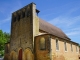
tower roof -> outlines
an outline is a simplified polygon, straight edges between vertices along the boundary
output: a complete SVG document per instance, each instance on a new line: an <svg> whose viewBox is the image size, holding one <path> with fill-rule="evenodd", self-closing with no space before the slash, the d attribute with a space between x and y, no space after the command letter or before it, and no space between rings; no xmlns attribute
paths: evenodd
<svg viewBox="0 0 80 60"><path fill-rule="evenodd" d="M39 29L44 31L48 33L56 36L67 40L71 40L70 39L62 30L55 26L39 18Z"/></svg>

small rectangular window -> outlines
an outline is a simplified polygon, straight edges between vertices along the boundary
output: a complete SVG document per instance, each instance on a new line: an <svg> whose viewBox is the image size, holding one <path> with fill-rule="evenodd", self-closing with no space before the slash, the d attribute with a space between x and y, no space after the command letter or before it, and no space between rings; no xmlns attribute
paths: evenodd
<svg viewBox="0 0 80 60"><path fill-rule="evenodd" d="M76 52L78 52L78 47L76 45Z"/></svg>
<svg viewBox="0 0 80 60"><path fill-rule="evenodd" d="M56 50L59 50L59 46L57 38L56 41Z"/></svg>
<svg viewBox="0 0 80 60"><path fill-rule="evenodd" d="M67 46L65 41L64 44L65 51L67 51Z"/></svg>
<svg viewBox="0 0 80 60"><path fill-rule="evenodd" d="M73 48L71 43L71 51L73 51Z"/></svg>

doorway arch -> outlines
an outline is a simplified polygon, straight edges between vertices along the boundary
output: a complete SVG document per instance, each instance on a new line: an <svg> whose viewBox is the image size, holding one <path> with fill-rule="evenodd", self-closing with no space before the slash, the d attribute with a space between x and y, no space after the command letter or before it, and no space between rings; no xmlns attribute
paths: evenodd
<svg viewBox="0 0 80 60"><path fill-rule="evenodd" d="M23 55L24 59L22 60L34 60L33 54L31 50L28 48L24 50Z"/></svg>
<svg viewBox="0 0 80 60"><path fill-rule="evenodd" d="M12 51L10 54L10 60L17 60L17 55L15 51Z"/></svg>
<svg viewBox="0 0 80 60"><path fill-rule="evenodd" d="M22 49L20 49L18 55L18 60L22 60Z"/></svg>

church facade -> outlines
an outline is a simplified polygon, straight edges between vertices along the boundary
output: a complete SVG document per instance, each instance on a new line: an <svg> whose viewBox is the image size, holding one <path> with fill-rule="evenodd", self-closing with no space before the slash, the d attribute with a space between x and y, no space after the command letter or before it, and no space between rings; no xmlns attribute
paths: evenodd
<svg viewBox="0 0 80 60"><path fill-rule="evenodd" d="M11 29L11 35L10 42L6 43L5 45L5 49L4 60L79 60L80 58L79 44L75 42L71 41L71 40L62 30L55 26L54 26L47 22L39 18L37 14L39 13L39 10L36 9L36 5L35 3L31 3L26 6L12 13Z"/></svg>

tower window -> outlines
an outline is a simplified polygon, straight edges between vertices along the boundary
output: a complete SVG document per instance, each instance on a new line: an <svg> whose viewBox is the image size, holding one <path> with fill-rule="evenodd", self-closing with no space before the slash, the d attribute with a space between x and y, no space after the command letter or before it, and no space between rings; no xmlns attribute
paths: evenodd
<svg viewBox="0 0 80 60"><path fill-rule="evenodd" d="M27 12L27 17L31 16L30 15L30 11Z"/></svg>
<svg viewBox="0 0 80 60"><path fill-rule="evenodd" d="M25 16L25 12L22 12L22 18L26 17Z"/></svg>
<svg viewBox="0 0 80 60"><path fill-rule="evenodd" d="M17 16L18 22L20 19L20 15Z"/></svg>
<svg viewBox="0 0 80 60"><path fill-rule="evenodd" d="M40 50L45 50L46 49L46 45L45 38L42 37L39 42L40 42Z"/></svg>
<svg viewBox="0 0 80 60"><path fill-rule="evenodd" d="M59 49L58 38L57 40L56 38L56 50L60 50Z"/></svg>
<svg viewBox="0 0 80 60"><path fill-rule="evenodd" d="M13 20L11 21L16 22L16 18L13 14L12 19Z"/></svg>

